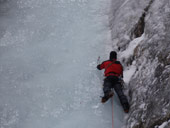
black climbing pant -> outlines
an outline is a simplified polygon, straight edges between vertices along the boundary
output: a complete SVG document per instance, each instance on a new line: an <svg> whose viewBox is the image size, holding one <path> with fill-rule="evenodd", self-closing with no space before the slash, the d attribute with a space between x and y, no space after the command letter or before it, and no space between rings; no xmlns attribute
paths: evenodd
<svg viewBox="0 0 170 128"><path fill-rule="evenodd" d="M121 104L124 110L130 109L129 108L129 104L127 98L124 94L122 88L122 86L120 82L118 77L116 76L109 76L104 79L103 91L105 96L106 96L110 93L112 88L114 88L114 89L118 96Z"/></svg>

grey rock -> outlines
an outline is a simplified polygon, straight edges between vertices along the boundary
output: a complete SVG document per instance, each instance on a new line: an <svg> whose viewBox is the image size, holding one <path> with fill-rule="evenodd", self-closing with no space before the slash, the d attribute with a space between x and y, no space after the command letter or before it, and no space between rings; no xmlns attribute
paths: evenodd
<svg viewBox="0 0 170 128"><path fill-rule="evenodd" d="M130 43L136 38L142 36L144 33L144 38L135 48L131 57L122 59L123 62L129 62L124 64L125 68L130 67L134 61L135 62L136 70L131 79L128 85L128 95L130 100L131 108L130 112L126 120L126 128L153 128L160 125L164 122L170 120L170 64L170 4L170 0L156 0L152 1L140 0L132 0L130 1L125 1L120 7L116 14L114 13L115 17L110 20L111 24L113 45L115 50L122 52L126 50ZM138 36L132 36L133 34L137 33ZM143 28L139 25L144 24ZM141 24L141 18L143 23ZM143 29L143 33L141 30Z"/></svg>

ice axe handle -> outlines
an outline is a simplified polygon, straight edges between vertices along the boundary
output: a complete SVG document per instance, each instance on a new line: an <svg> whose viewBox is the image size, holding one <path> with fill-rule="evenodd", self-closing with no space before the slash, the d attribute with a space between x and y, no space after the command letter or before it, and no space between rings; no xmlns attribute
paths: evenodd
<svg viewBox="0 0 170 128"><path fill-rule="evenodd" d="M100 56L98 56L97 63L98 66L100 63Z"/></svg>

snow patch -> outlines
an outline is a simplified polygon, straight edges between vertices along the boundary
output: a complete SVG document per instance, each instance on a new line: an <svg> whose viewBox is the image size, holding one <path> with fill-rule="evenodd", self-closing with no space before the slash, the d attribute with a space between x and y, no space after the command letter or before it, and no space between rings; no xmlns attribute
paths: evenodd
<svg viewBox="0 0 170 128"><path fill-rule="evenodd" d="M126 50L120 53L120 58L123 59L127 59L133 55L135 49L138 45L145 37L144 33L141 37L137 38L130 42L130 43ZM129 83L130 80L132 76L135 72L136 70L136 65L135 67L136 61L133 61L132 65L128 67L127 66L124 72L124 79L125 83Z"/></svg>
<svg viewBox="0 0 170 128"><path fill-rule="evenodd" d="M121 53L121 58L129 58L132 54L133 56L134 50L139 43L145 38L145 37L144 33L141 37L137 38L136 38L132 41L131 41L129 45L126 49L126 50Z"/></svg>
<svg viewBox="0 0 170 128"><path fill-rule="evenodd" d="M139 107L140 109L144 109L145 105L145 103L142 103Z"/></svg>
<svg viewBox="0 0 170 128"><path fill-rule="evenodd" d="M134 74L136 70L136 66L134 65L129 66L131 67L127 67L127 68L124 72L124 79L125 83L129 83L130 80L133 74Z"/></svg>
<svg viewBox="0 0 170 128"><path fill-rule="evenodd" d="M159 126L155 126L155 128L164 128L170 123L170 119L169 121L167 121L163 123Z"/></svg>

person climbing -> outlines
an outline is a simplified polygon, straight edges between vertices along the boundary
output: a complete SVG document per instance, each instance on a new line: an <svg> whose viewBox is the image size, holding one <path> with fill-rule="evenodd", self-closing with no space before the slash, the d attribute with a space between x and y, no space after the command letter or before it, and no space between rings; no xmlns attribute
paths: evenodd
<svg viewBox="0 0 170 128"><path fill-rule="evenodd" d="M105 77L103 87L104 96L102 97L101 102L104 103L110 98L113 96L112 88L114 88L114 89L118 96L121 104L125 112L128 113L129 111L129 104L127 98L124 94L122 89L121 80L122 78L123 80L123 67L119 61L117 61L117 53L115 51L111 51L110 54L110 59L105 61L98 65L97 64L97 69L101 70L104 69L105 69L104 75Z"/></svg>

